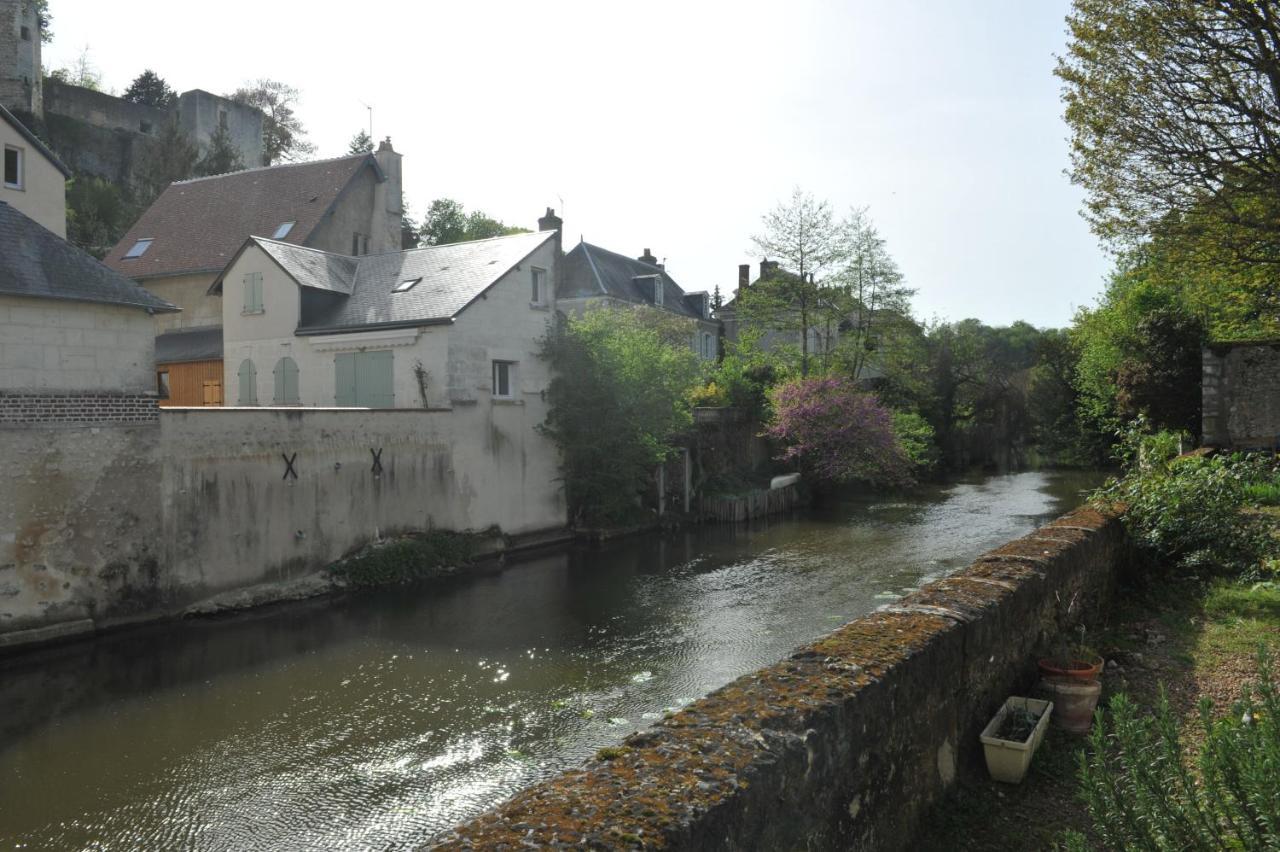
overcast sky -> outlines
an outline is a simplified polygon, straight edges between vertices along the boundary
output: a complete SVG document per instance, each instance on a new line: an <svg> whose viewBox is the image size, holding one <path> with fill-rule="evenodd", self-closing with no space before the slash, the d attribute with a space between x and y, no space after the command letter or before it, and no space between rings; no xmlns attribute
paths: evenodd
<svg viewBox="0 0 1280 852"><path fill-rule="evenodd" d="M912 286L917 316L1059 326L1100 291L1109 262L1078 213L1082 194L1064 176L1068 149L1052 55L1063 50L1067 0L950 0L753 3L667 2L375 2L366 4L227 0L199 6L167 0L51 0L55 41L45 49L46 70L72 64L86 45L107 89L122 91L143 68L153 68L180 92L197 87L224 94L253 78L277 78L303 91L299 113L321 157L339 155L373 110L374 137L390 136L404 158L406 199L417 214L434 198L448 196L510 223L531 227L547 205L564 211L567 248L580 239L635 256L650 247L686 291L734 288L738 263L759 263L749 239L764 212L798 185L841 209L866 205Z"/></svg>

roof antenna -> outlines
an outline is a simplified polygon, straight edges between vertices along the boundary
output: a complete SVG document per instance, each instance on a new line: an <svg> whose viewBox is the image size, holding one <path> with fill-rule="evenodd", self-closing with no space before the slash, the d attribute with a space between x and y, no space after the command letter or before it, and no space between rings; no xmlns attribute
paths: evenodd
<svg viewBox="0 0 1280 852"><path fill-rule="evenodd" d="M368 113L369 127L368 134L372 145L373 135L373 107L358 99L357 100L367 109Z"/></svg>

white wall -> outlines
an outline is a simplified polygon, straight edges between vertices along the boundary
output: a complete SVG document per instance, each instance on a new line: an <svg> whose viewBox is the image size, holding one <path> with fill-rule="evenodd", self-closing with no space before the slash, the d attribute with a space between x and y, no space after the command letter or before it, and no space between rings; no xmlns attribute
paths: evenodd
<svg viewBox="0 0 1280 852"><path fill-rule="evenodd" d="M0 295L0 389L154 391L154 329L151 317L142 308L84 302Z"/></svg>
<svg viewBox="0 0 1280 852"><path fill-rule="evenodd" d="M0 180L0 199L59 236L65 238L66 227L65 180L62 173L20 133L6 121L0 119L0 152L6 147L14 147L22 152L23 186L19 188L6 187Z"/></svg>
<svg viewBox="0 0 1280 852"><path fill-rule="evenodd" d="M239 369L243 360L252 359L257 371L257 397L259 405L274 404L274 369L281 356L292 356L299 369L299 401L303 407L335 406L334 356L340 352L381 349L392 351L395 408L445 408L455 404L490 403L493 360L517 361L518 405L533 399L541 406L541 393L551 381L548 366L535 355L554 310L554 302L531 306L532 268L542 268L553 281L555 253L550 241L508 274L450 324L313 336L294 336L300 312L299 286L259 247L251 245L227 271L223 284L224 396L226 406L239 406ZM243 314L244 275L254 272L263 274L263 314ZM424 401L417 367L425 373L426 397Z"/></svg>

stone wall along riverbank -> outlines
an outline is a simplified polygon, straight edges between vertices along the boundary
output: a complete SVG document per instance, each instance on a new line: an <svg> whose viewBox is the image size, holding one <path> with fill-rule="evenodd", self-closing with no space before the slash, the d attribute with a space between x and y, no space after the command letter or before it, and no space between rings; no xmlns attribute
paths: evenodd
<svg viewBox="0 0 1280 852"><path fill-rule="evenodd" d="M1104 610L1125 552L1119 521L1083 507L984 556L969 567L803 647L782 662L740 678L576 769L523 791L506 804L454 830L436 843L439 849L655 847L689 850L775 848L896 850L910 848L914 827L954 782L960 762L979 759L978 733L1002 701L1032 683L1036 650L1078 622Z"/></svg>

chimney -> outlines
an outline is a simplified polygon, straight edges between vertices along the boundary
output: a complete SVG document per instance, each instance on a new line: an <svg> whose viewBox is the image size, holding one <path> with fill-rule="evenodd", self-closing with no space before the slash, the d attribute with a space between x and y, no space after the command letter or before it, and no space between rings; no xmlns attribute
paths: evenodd
<svg viewBox="0 0 1280 852"><path fill-rule="evenodd" d="M644 248L644 254L638 258L639 261L653 266L658 266L658 259L651 253L649 248Z"/></svg>
<svg viewBox="0 0 1280 852"><path fill-rule="evenodd" d="M738 292L744 292L749 287L750 268L750 264L740 264L738 267Z"/></svg>
<svg viewBox="0 0 1280 852"><path fill-rule="evenodd" d="M402 176L402 157L392 146L390 138L386 137L379 144L374 157L385 178L384 182L376 185L374 218L370 232L372 236L370 248L371 252L399 250L402 246L401 239L403 211Z"/></svg>
<svg viewBox="0 0 1280 852"><path fill-rule="evenodd" d="M766 259L762 259L760 263L760 280L772 278L777 273L779 266L779 262Z"/></svg>
<svg viewBox="0 0 1280 852"><path fill-rule="evenodd" d="M547 207L544 215L538 219L539 231L556 231L558 232L562 230L562 219L556 215L553 208Z"/></svg>

